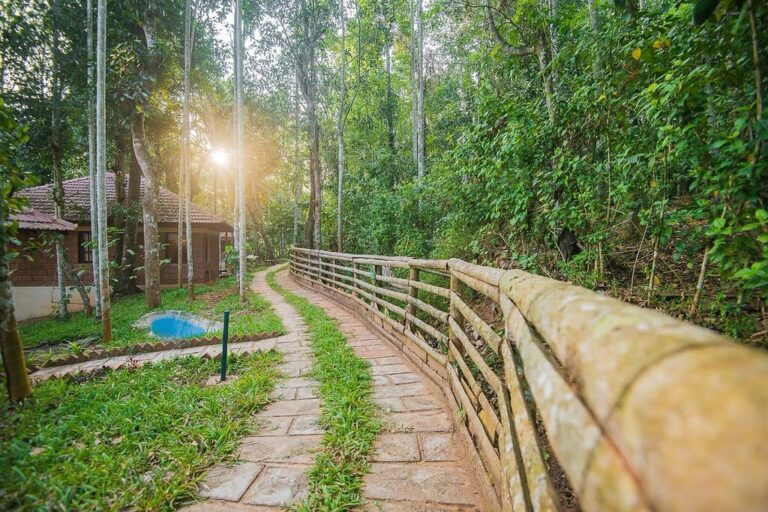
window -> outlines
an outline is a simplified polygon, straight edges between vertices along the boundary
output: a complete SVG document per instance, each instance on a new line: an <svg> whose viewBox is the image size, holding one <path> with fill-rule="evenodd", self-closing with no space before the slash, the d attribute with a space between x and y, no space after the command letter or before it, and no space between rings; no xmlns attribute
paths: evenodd
<svg viewBox="0 0 768 512"><path fill-rule="evenodd" d="M90 246L91 238L91 231L78 231L78 263L92 263L93 259L92 258L93 254Z"/></svg>
<svg viewBox="0 0 768 512"><path fill-rule="evenodd" d="M164 242L166 246L165 258L169 260L171 264L178 264L178 242L177 244L178 237L177 233L165 233L165 238ZM187 264L186 244L186 240L182 240L182 262Z"/></svg>

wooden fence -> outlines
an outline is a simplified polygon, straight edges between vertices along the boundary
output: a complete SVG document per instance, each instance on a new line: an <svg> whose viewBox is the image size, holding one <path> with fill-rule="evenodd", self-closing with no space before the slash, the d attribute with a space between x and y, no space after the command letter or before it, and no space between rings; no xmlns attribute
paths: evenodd
<svg viewBox="0 0 768 512"><path fill-rule="evenodd" d="M295 280L336 298L378 327L442 387L467 433L504 511L574 510L741 511L768 510L768 355L733 343L711 331L571 285L518 270L501 270L456 260L424 260L374 255L357 255L293 248L290 271Z"/></svg>

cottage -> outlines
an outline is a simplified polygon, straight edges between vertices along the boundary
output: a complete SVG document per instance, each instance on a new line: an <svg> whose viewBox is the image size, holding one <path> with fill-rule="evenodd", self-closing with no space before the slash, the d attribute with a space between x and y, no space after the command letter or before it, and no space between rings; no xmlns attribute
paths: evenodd
<svg viewBox="0 0 768 512"><path fill-rule="evenodd" d="M51 251L41 251L37 247L45 232L55 231L63 234L63 244L67 261L74 270L82 270L82 282L90 287L92 283L92 251L87 247L91 237L90 214L90 186L88 177L70 179L63 183L64 206L61 218L54 217L53 186L47 185L29 188L18 192L29 200L29 208L13 217L19 224L19 238L25 253L11 261L11 281L18 320L50 315L58 307L57 269L55 253ZM192 203L191 208L194 281L200 283L213 281L218 277L221 255L220 240L222 233L232 232L232 228L224 219ZM157 216L160 241L164 248L161 252L161 258L167 261L160 270L161 285L168 287L177 284L178 266L177 224L179 196L161 186L157 206ZM115 175L110 172L105 179L109 214L108 225L113 226L113 208L116 204ZM141 219L139 218L137 266L143 266L143 239ZM82 309L82 303L77 293L70 293L70 310ZM143 273L137 272L136 282L141 288L144 281ZM182 264L183 275L186 276L186 248ZM145 193L142 179L141 196ZM110 259L115 260L115 255L110 253Z"/></svg>

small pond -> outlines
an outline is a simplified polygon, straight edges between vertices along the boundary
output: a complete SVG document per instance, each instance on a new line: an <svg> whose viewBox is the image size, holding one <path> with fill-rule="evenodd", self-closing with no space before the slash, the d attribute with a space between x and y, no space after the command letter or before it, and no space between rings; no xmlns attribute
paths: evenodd
<svg viewBox="0 0 768 512"><path fill-rule="evenodd" d="M221 322L213 321L188 312L171 310L156 312L145 315L132 325L136 328L148 329L151 336L162 339L176 339L202 337L208 335L212 335L221 330L223 326Z"/></svg>
<svg viewBox="0 0 768 512"><path fill-rule="evenodd" d="M173 314L158 316L153 319L150 324L150 329L151 333L160 338L183 338L200 337L206 333L206 328L193 320Z"/></svg>

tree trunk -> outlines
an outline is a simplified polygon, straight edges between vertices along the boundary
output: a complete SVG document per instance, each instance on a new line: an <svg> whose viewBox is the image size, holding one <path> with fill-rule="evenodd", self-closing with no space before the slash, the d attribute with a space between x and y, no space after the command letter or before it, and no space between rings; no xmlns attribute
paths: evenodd
<svg viewBox="0 0 768 512"><path fill-rule="evenodd" d="M184 187L185 175L182 169L179 173L178 179L177 232L177 288L183 288L183 244L182 242L184 234L184 210L185 206L183 193Z"/></svg>
<svg viewBox="0 0 768 512"><path fill-rule="evenodd" d="M145 183L142 201L143 221L145 290L147 307L151 309L161 306L160 276L160 261L158 231L156 208L159 192L158 178L152 164L147 150L144 129L144 114L140 112L135 114L131 127L134 152L138 163L141 168Z"/></svg>
<svg viewBox="0 0 768 512"><path fill-rule="evenodd" d="M182 129L183 133L182 154L182 171L184 176L185 216L185 223L187 238L187 275L188 299L190 303L195 301L194 278L193 245L193 237L190 212L191 198L191 179L189 165L190 127L190 112L189 108L191 59L192 45L192 17L191 0L186 0L185 13L185 36L184 59L184 88Z"/></svg>
<svg viewBox="0 0 768 512"><path fill-rule="evenodd" d="M392 45L391 24L388 18L387 21L385 55L386 89L386 95L385 116L387 127L388 143L391 153L396 154L396 132L394 115L394 111L396 104L396 99L394 95L392 83L392 53L393 49Z"/></svg>
<svg viewBox="0 0 768 512"><path fill-rule="evenodd" d="M343 0L339 0L339 19L341 30L341 42L340 61L339 84L339 102L336 121L336 131L338 147L338 154L337 158L338 170L337 213L337 248L338 252L343 252L343 191L345 168L345 149L344 126L344 119L346 103L346 19Z"/></svg>
<svg viewBox="0 0 768 512"><path fill-rule="evenodd" d="M130 295L139 292L136 282L136 267L138 220L138 214L141 208L140 200L141 169L136 159L132 146L126 155L129 166L125 204L126 213L122 241L122 252L120 258L120 264L117 270L117 281L115 289L115 293L122 296Z"/></svg>
<svg viewBox="0 0 768 512"><path fill-rule="evenodd" d="M411 100L412 158L414 166L418 168L418 156L419 152L418 131L418 77L418 67L417 44L418 35L417 34L417 23L416 4L417 0L410 0L409 4L410 12L410 39L411 61Z"/></svg>
<svg viewBox="0 0 768 512"><path fill-rule="evenodd" d="M96 138L97 208L99 258L98 259L101 294L102 332L102 342L108 343L112 338L110 307L109 270L109 261L107 237L106 155L106 114L105 110L106 76L106 0L97 0L97 33L96 66Z"/></svg>
<svg viewBox="0 0 768 512"><path fill-rule="evenodd" d="M301 179L300 146L299 144L300 130L300 116L299 93L299 79L297 70L295 92L295 122L294 145L295 170L293 184L293 245L297 247L300 221L300 213Z"/></svg>
<svg viewBox="0 0 768 512"><path fill-rule="evenodd" d="M63 270L65 274L74 286L80 296L83 303L84 309L87 316L91 316L93 314L93 310L88 293L79 276L72 268L67 259L63 259Z"/></svg>
<svg viewBox="0 0 768 512"><path fill-rule="evenodd" d="M90 206L91 253L92 279L95 298L95 315L101 317L101 293L98 260L98 223L96 203L96 141L94 87L93 7L92 0L87 0L86 10L87 30L87 79L88 103L87 107L88 127L88 162L89 172Z"/></svg>
<svg viewBox="0 0 768 512"><path fill-rule="evenodd" d="M246 303L246 289L245 276L247 260L245 201L245 183L244 166L243 135L243 60L244 56L243 47L242 20L242 0L236 0L235 9L235 28L234 33L235 55L235 113L236 145L237 194L236 201L238 206L236 222L238 226L238 255L239 259L238 278L240 302Z"/></svg>
<svg viewBox="0 0 768 512"><path fill-rule="evenodd" d="M424 105L425 83L424 56L423 7L423 0L417 0L418 12L418 98L417 110L418 136L418 175L420 184L422 183L426 172L425 165L425 118Z"/></svg>
<svg viewBox="0 0 768 512"><path fill-rule="evenodd" d="M116 138L115 143L116 149L114 179L116 205L117 203L118 207L113 214L113 225L117 228L123 228L125 224L126 186L127 167L130 163L125 160L133 153L128 139L130 134L121 130ZM123 253L124 237L120 234L114 244L115 249L116 261L122 264L120 259Z"/></svg>
<svg viewBox="0 0 768 512"><path fill-rule="evenodd" d="M6 242L10 236L6 231L7 227L5 215L5 208L0 208L0 348L2 352L2 359L5 372L5 382L10 402L17 402L32 394L32 390L27 371L23 349L18 331L17 323L15 319L10 277L8 252Z"/></svg>
<svg viewBox="0 0 768 512"><path fill-rule="evenodd" d="M62 180L60 132L61 102L61 87L60 72L61 58L59 42L59 33L58 26L60 13L58 0L54 0L52 4L52 91L51 112L51 149L54 181L53 185L54 213L57 218L61 218L63 207L63 185ZM55 244L57 267L57 280L59 296L58 309L59 318L65 319L69 317L68 304L68 295L66 290L65 277L66 273L65 269L66 257L61 237L56 237Z"/></svg>

